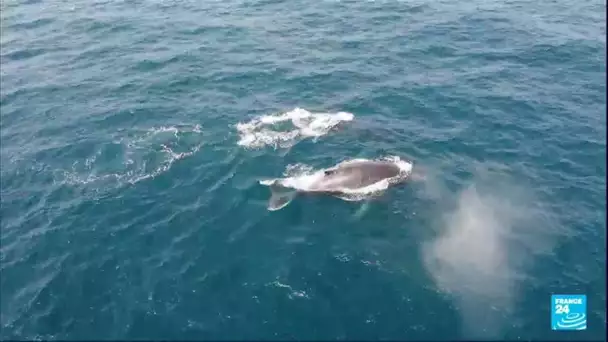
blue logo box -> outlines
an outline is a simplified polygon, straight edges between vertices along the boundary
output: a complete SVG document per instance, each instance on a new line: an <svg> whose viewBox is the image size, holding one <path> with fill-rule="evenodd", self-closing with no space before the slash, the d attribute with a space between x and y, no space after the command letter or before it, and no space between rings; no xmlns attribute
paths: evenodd
<svg viewBox="0 0 608 342"><path fill-rule="evenodd" d="M586 295L551 295L551 322L552 330L586 330L587 326L586 299Z"/></svg>

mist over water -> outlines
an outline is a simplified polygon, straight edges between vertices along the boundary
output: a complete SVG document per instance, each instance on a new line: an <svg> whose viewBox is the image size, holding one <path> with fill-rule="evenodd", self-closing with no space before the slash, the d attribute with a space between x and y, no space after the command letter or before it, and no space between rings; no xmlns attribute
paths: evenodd
<svg viewBox="0 0 608 342"><path fill-rule="evenodd" d="M454 203L437 208L439 218L435 224L437 236L423 245L422 250L424 263L439 289L454 301L462 321L463 333L466 338L482 339L501 338L503 332L511 323L508 319L517 303L521 285L527 276L527 267L533 263L536 255L550 253L553 239L557 233L542 208L538 208L534 193L511 179L484 168L477 168L476 174L467 186L455 195ZM436 197L442 190L448 197L447 188L439 183L436 178L428 177L425 189Z"/></svg>

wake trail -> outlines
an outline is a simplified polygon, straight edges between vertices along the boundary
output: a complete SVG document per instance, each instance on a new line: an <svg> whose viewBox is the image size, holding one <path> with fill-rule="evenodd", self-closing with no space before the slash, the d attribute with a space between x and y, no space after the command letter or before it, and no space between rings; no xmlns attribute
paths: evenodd
<svg viewBox="0 0 608 342"><path fill-rule="evenodd" d="M242 147L255 149L270 146L276 148L289 148L304 139L308 138L317 139L327 134L341 123L352 121L355 116L351 113L346 112L324 113L314 113L301 108L295 108L293 110L272 115L265 115L254 118L249 121L236 124L236 129L239 135L239 140L237 144Z"/></svg>

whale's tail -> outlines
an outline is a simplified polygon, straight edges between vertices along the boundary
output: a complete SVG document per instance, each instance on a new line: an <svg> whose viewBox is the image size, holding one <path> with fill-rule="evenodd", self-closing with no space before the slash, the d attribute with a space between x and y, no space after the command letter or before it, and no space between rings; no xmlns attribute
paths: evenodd
<svg viewBox="0 0 608 342"><path fill-rule="evenodd" d="M276 181L269 185L269 187L271 194L268 204L267 208L271 211L276 211L281 209L288 205L293 199L297 195L297 191L294 189L287 188L279 184L280 182Z"/></svg>

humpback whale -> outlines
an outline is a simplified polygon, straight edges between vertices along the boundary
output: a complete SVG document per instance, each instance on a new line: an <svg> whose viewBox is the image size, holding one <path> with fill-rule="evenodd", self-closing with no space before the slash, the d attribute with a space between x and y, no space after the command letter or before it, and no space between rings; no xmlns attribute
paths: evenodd
<svg viewBox="0 0 608 342"><path fill-rule="evenodd" d="M268 210L278 210L286 206L299 193L325 194L334 196L345 200L354 201L381 194L390 186L405 181L411 173L412 164L397 158L376 160L356 159L342 162L332 167L316 171L310 174L259 181L263 185L270 186L271 196L268 202Z"/></svg>

